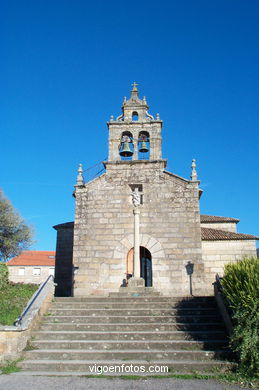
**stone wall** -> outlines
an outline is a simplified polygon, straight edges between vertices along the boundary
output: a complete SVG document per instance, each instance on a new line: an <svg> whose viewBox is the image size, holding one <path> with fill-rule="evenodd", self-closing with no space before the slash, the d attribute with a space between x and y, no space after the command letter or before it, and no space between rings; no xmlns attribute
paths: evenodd
<svg viewBox="0 0 259 390"><path fill-rule="evenodd" d="M107 294L111 291L117 291L125 278L127 253L133 247L133 213L131 193L131 186L135 184L143 186L144 202L140 209L140 223L141 245L150 250L152 256L153 276L153 287L165 295L189 295L189 279L186 273L185 265L189 261L195 264L195 272L193 276L193 289L196 294L202 293L203 280L204 276L201 249L199 201L198 184L184 179L164 171L165 161L158 161L110 162L106 164L107 172L86 185L76 187L76 215L74 233L74 246L73 259L74 265L79 267L78 272L75 276L74 296L83 296L91 294Z"/></svg>
<svg viewBox="0 0 259 390"><path fill-rule="evenodd" d="M134 153L131 160L138 160L138 145L139 133L144 130L150 134L150 160L154 160L161 159L161 141L162 143L161 135L162 121L153 121L151 122L133 122L123 123L123 128L121 122L108 122L109 130L109 154L108 161L114 161L121 160L119 153L119 146L121 138L122 133L126 131L130 132L133 137Z"/></svg>
<svg viewBox="0 0 259 390"><path fill-rule="evenodd" d="M206 276L206 291L212 295L213 291L211 283L215 280L215 275L218 274L223 277L224 265L228 263L236 262L241 259L245 256L256 256L256 240L221 240L219 241L202 241L202 258L203 258Z"/></svg>
<svg viewBox="0 0 259 390"><path fill-rule="evenodd" d="M208 223L202 222L200 227L209 228L221 230L232 232L236 232L237 228L236 223L224 222L223 224L222 222L218 223Z"/></svg>
<svg viewBox="0 0 259 390"><path fill-rule="evenodd" d="M25 316L21 324L17 326L8 326L0 325L0 363L3 364L6 362L11 361L18 359L21 355L21 353L26 346L32 335L33 330L38 326L41 316L46 313L50 305L53 298L54 288L53 281L50 280L43 290L41 292Z"/></svg>

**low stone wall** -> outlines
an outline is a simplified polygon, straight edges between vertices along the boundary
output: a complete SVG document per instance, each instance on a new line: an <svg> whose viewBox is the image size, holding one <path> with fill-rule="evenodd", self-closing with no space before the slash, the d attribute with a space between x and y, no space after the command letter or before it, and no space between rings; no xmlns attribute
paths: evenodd
<svg viewBox="0 0 259 390"><path fill-rule="evenodd" d="M215 282L213 283L214 287L214 295L222 318L225 324L225 325L228 335L230 335L232 334L233 326L232 321L225 303L224 298L218 287L217 282Z"/></svg>
<svg viewBox="0 0 259 390"><path fill-rule="evenodd" d="M12 361L18 359L20 356L22 351L26 346L29 339L31 338L32 332L38 325L41 316L46 313L54 295L54 285L53 280L50 279L44 287L24 317L20 325L14 326L8 326L0 325L0 363L2 364L8 361ZM32 298L37 294L37 290Z"/></svg>

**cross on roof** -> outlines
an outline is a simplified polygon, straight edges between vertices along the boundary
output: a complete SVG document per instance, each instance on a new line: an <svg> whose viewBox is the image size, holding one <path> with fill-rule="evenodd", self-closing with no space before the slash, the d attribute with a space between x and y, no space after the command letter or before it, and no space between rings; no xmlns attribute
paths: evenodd
<svg viewBox="0 0 259 390"><path fill-rule="evenodd" d="M135 82L134 81L132 85L133 89L137 89L138 84Z"/></svg>

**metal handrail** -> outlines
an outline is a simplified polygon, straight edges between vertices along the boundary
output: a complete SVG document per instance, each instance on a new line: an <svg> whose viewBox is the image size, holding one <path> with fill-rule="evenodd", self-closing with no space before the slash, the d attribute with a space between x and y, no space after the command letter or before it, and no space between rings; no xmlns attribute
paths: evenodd
<svg viewBox="0 0 259 390"><path fill-rule="evenodd" d="M16 326L20 325L22 320L29 310L34 302L48 282L51 278L54 280L54 276L53 275L49 275L49 276L46 280L46 281L42 283L40 287L38 289L33 296L31 300L23 311L21 315L14 321L13 325Z"/></svg>

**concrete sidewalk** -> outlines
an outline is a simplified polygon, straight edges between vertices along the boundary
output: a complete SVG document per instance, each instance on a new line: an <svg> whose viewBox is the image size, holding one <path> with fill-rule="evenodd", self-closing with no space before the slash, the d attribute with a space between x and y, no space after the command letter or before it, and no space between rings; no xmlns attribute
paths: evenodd
<svg viewBox="0 0 259 390"><path fill-rule="evenodd" d="M232 385L225 383L220 383L213 380L187 380L167 378L157 379L125 380L117 378L105 379L99 378L67 377L30 376L26 376L14 374L8 375L0 375L0 389L9 390L26 390L30 389L41 390L58 390L67 388L70 390L239 390L244 389L238 386Z"/></svg>

